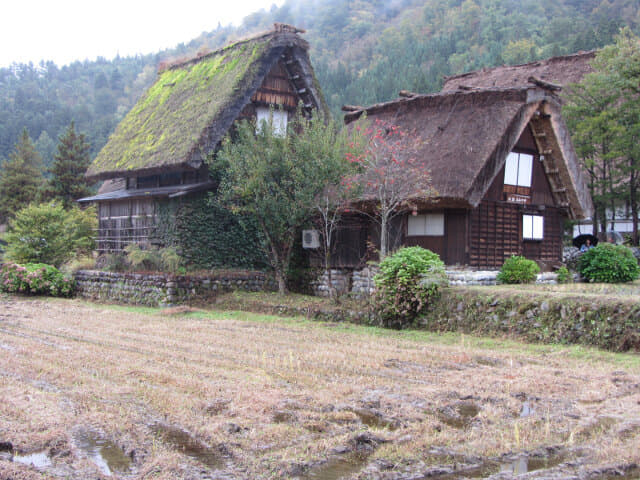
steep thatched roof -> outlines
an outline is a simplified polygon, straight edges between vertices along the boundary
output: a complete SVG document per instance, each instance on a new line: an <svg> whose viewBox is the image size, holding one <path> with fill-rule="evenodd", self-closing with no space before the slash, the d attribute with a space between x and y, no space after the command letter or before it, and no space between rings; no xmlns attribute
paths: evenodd
<svg viewBox="0 0 640 480"><path fill-rule="evenodd" d="M304 87L300 89L309 108L327 109L316 82L308 55L308 43L297 35L298 29L277 23L274 30L236 43L205 55L171 66L160 72L155 82L120 123L85 174L92 179L106 179L125 176L129 174L145 175L186 168L196 169L200 167L207 154L214 150L274 65L281 60Z"/></svg>
<svg viewBox="0 0 640 480"><path fill-rule="evenodd" d="M522 87L532 84L529 79L532 77L541 81L562 86L572 83L580 82L585 75L593 71L590 63L595 57L595 51L588 51L566 56L561 56L539 61L513 66L504 66L480 70L446 78L442 91L453 91L466 88L499 88Z"/></svg>
<svg viewBox="0 0 640 480"><path fill-rule="evenodd" d="M434 198L420 199L424 204L454 207L477 207L503 165L508 154L517 142L524 129L534 117L549 133L547 148L554 149L546 154L553 157L566 191L563 202L574 217L581 218L591 213L592 205L572 146L560 114L560 107L556 96L548 91L538 87L493 89L446 92L428 95L413 95L369 107L363 110L355 109L345 115L345 122L350 123L358 119L366 110L367 121L382 120L398 126L403 131L420 141L412 153L430 173L432 186L437 193Z"/></svg>

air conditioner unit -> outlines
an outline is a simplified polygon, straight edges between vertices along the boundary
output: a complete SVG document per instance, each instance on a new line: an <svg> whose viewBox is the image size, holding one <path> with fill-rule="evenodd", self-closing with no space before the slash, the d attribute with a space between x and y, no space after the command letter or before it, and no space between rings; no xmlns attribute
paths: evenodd
<svg viewBox="0 0 640 480"><path fill-rule="evenodd" d="M320 247L319 234L319 230L303 230L302 234L302 238L303 248L308 249L316 249Z"/></svg>

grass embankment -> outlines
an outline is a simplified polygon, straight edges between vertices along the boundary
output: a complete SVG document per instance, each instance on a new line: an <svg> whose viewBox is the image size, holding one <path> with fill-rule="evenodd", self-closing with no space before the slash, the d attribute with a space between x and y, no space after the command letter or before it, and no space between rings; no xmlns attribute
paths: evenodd
<svg viewBox="0 0 640 480"><path fill-rule="evenodd" d="M219 467L231 477L245 479L290 478L314 468L314 464L368 444L366 463L379 469L353 474L353 478L376 478L382 468L386 478L424 471L434 464L468 463L513 452L524 452L547 446L563 446L579 461L569 470L590 472L601 465L640 462L640 357L585 348L536 345L449 333L441 335L423 331L391 331L345 323L327 323L241 312L217 312L179 308L165 310L95 305L75 300L49 300L2 296L0 304L0 442L11 442L18 452L44 451L53 457L42 476L32 468L0 459L0 478L96 478L99 468L78 446L78 432L95 431L134 458L127 475L137 478L209 478L208 466L174 448L155 433L157 424L185 429L200 446L208 446L222 457ZM478 414L467 419L458 417L464 405L473 407ZM378 426L367 426L362 421L367 415L378 420ZM366 430L373 434L373 441L358 436ZM447 455L434 457L434 446ZM521 418L526 403L528 415Z"/></svg>

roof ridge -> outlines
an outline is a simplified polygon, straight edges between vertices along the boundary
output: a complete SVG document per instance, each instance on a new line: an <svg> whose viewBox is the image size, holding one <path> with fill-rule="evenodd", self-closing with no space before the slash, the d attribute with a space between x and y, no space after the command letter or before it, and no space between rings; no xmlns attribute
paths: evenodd
<svg viewBox="0 0 640 480"><path fill-rule="evenodd" d="M462 78L474 75L480 73L484 73L493 71L499 69L520 68L528 66L538 66L542 64L548 64L562 60L585 56L595 56L598 50L594 49L595 50L583 50L567 55L561 55L519 64L511 65L501 65L490 67L484 67L480 69L449 76L444 76L445 83L450 80Z"/></svg>
<svg viewBox="0 0 640 480"><path fill-rule="evenodd" d="M292 35L301 40L303 40L296 34L301 33L305 33L305 30L291 25L280 23L274 23L273 29L255 33L244 37L210 51L201 54L199 53L188 58L177 59L173 61L161 62L158 68L158 73L162 73L163 71L181 68L188 65L197 63L215 55L222 53L230 49L236 48L244 44L254 41L271 37L275 38L281 36Z"/></svg>
<svg viewBox="0 0 640 480"><path fill-rule="evenodd" d="M344 117L345 123L358 118L365 112L371 112L383 109L390 106L404 104L409 104L423 99L451 97L458 95L472 95L480 93L501 93L499 92L509 93L522 92L532 90L546 90L538 85L527 85L525 86L503 87L481 87L466 89L449 90L423 94L413 93L409 96L403 95L404 90L400 92L401 96L395 99L362 107L358 106L344 106L343 111L347 112Z"/></svg>

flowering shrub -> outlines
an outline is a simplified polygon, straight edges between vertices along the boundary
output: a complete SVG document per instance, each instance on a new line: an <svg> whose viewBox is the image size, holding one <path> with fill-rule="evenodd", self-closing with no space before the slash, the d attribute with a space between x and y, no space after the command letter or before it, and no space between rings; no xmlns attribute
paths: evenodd
<svg viewBox="0 0 640 480"><path fill-rule="evenodd" d="M0 291L11 293L38 294L65 297L69 297L74 293L75 283L72 277L67 277L56 268L50 265L42 264L31 264L21 265L10 263L3 265L0 271Z"/></svg>

